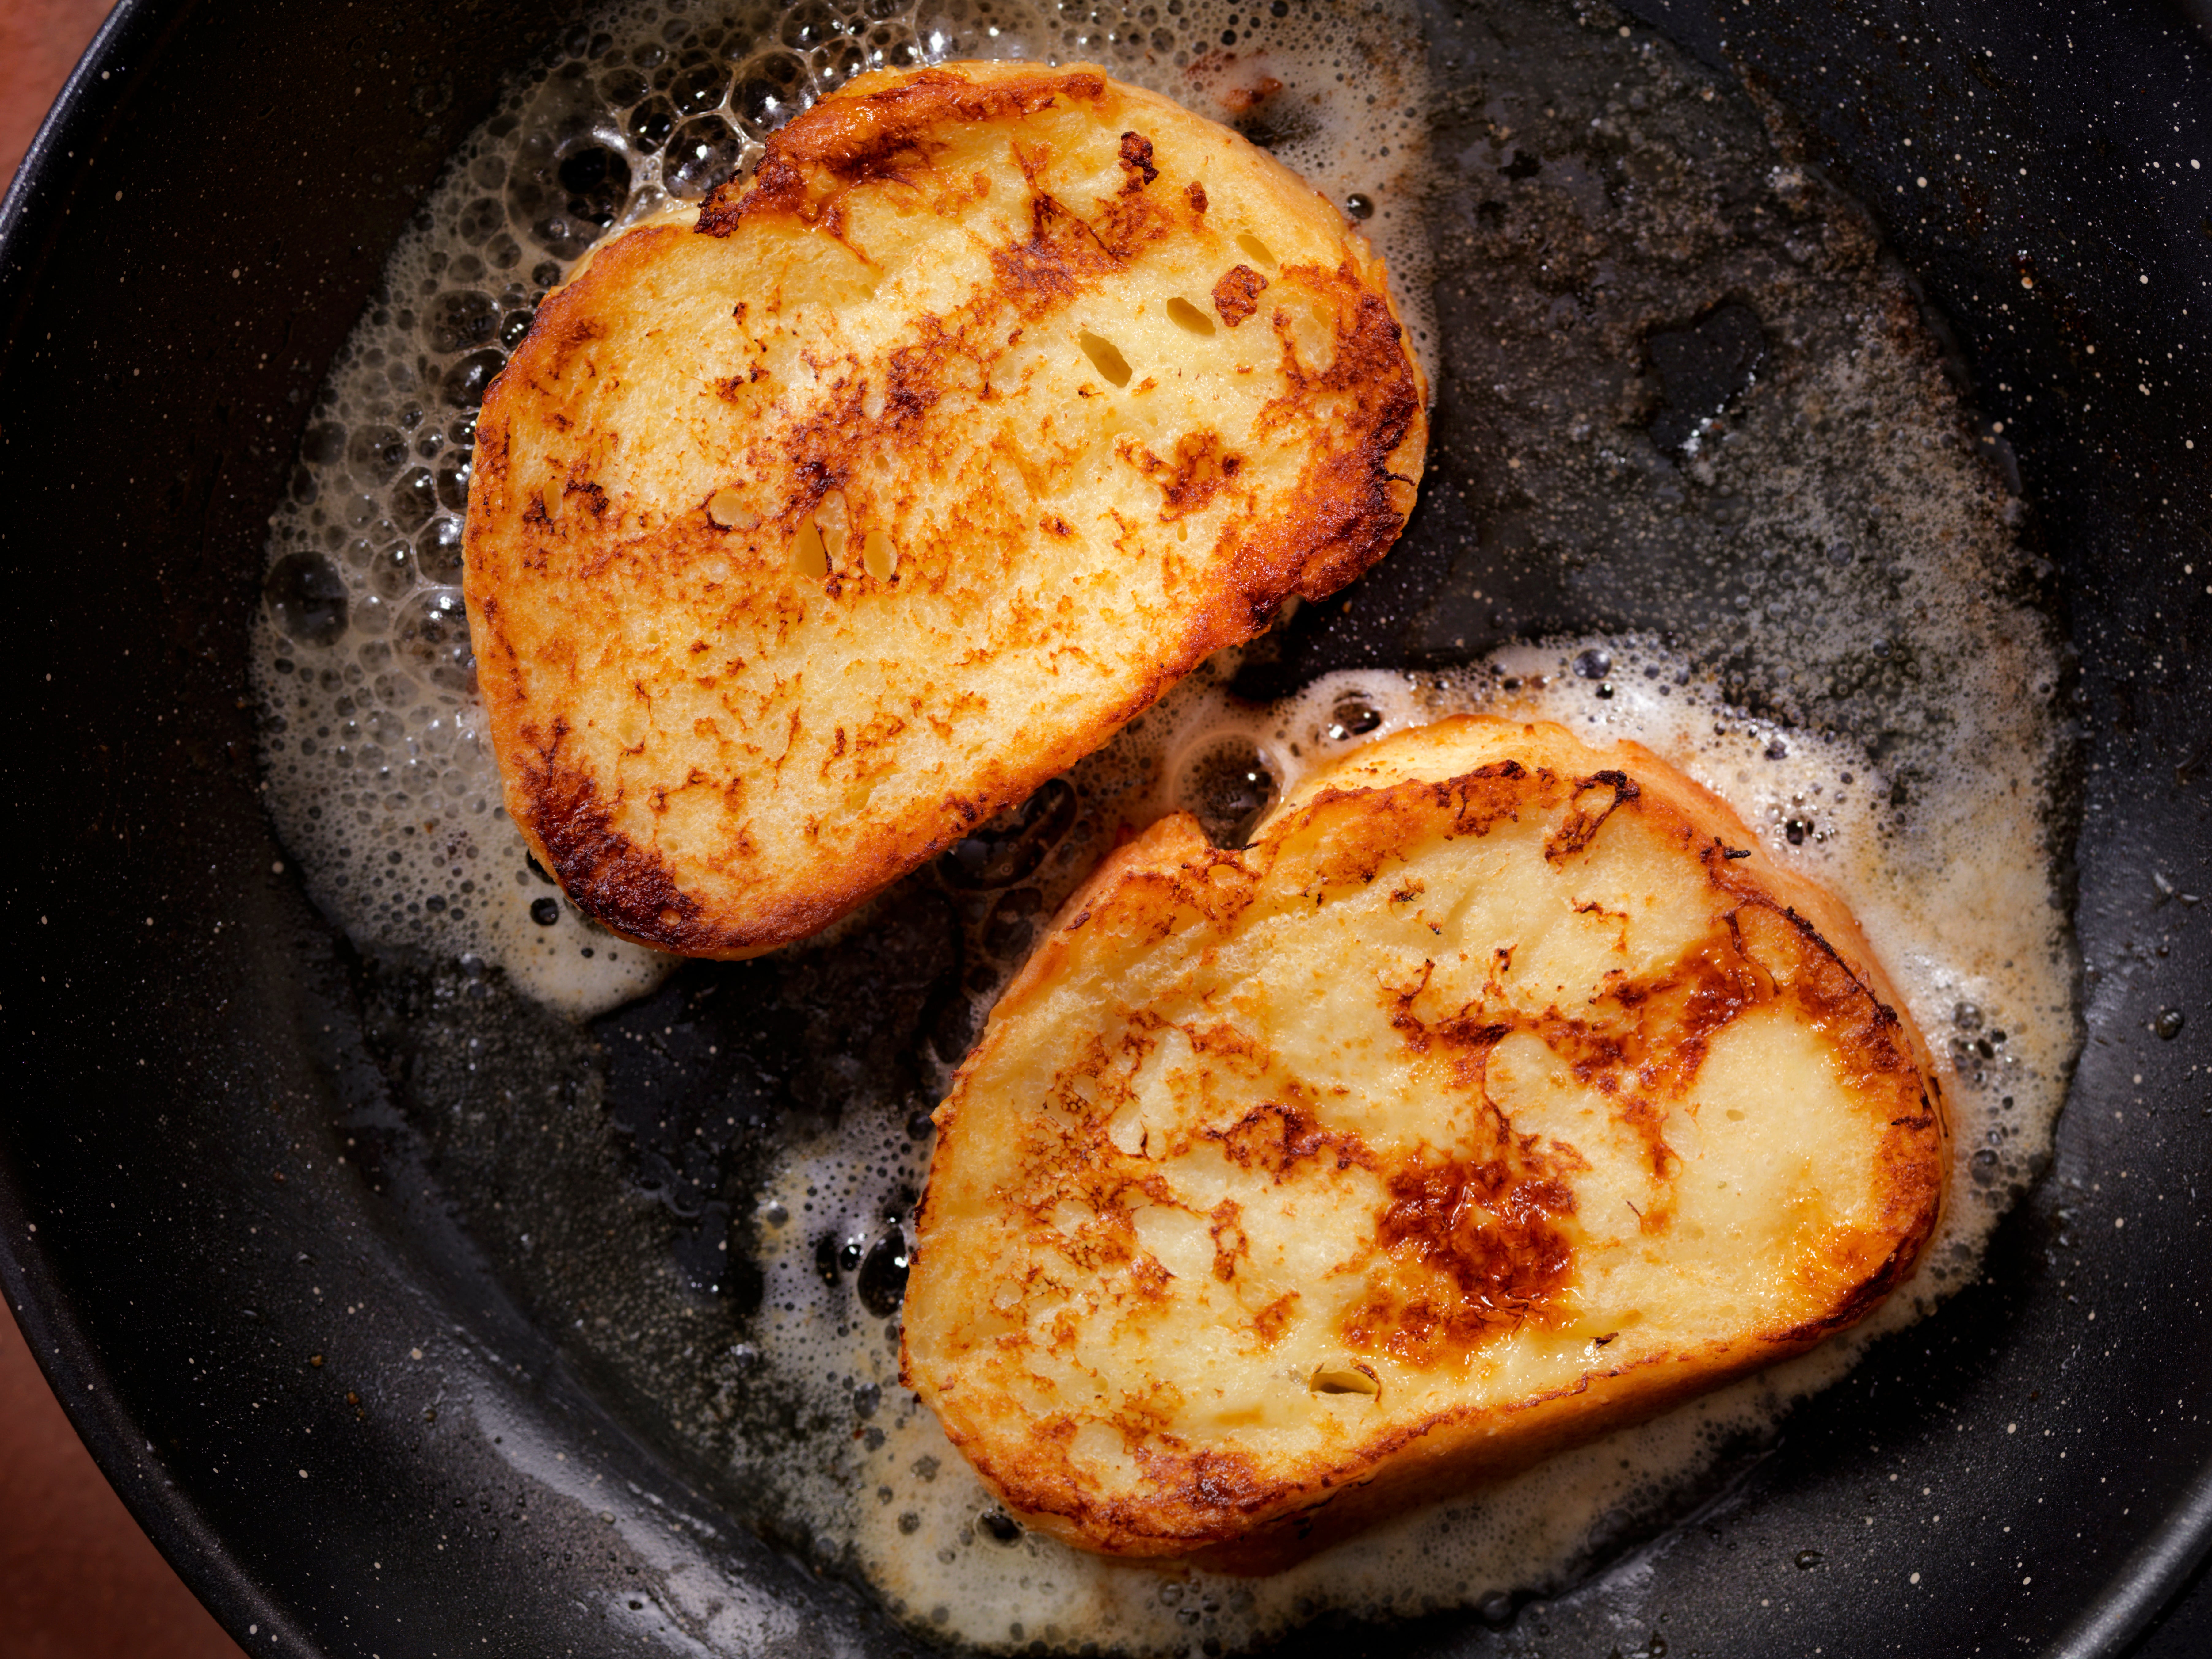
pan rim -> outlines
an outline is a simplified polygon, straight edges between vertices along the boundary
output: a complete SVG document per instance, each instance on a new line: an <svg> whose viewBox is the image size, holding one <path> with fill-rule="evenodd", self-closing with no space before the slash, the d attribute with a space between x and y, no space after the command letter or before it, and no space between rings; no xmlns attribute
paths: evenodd
<svg viewBox="0 0 2212 1659"><path fill-rule="evenodd" d="M234 1635L254 1623L294 1653L335 1653L316 1631L301 1629L249 1574L233 1543L204 1522L185 1480L167 1477L65 1295L24 1201L30 1188L5 1140L0 1139L0 1285L38 1364L107 1482L191 1590ZM198 0L118 0L46 116L0 202L0 309L9 348L73 185L79 185L91 162L75 159L125 110L163 44L198 10ZM2212 1552L2212 1463L2206 1464L2152 1533L2106 1576L2101 1594L2043 1650L2049 1659L2087 1659L2123 1653L2166 1612Z"/></svg>

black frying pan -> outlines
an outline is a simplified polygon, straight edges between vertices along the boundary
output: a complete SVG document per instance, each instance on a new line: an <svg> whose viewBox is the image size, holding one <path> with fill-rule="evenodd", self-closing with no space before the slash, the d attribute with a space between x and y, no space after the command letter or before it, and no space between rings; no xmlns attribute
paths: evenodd
<svg viewBox="0 0 2212 1659"><path fill-rule="evenodd" d="M465 1218L497 1172L458 1166L408 1103L431 1085L377 1063L393 1000L309 906L261 813L244 654L268 522L313 392L415 204L514 66L566 25L555 7L495 3L319 8L125 1L66 92L0 213L0 440L16 641L7 771L18 825L7 1032L17 1081L0 1135L0 1273L21 1323L95 1456L159 1543L251 1653L887 1652L915 1645L858 1594L748 1529L748 1498L678 1457L651 1400L623 1393L494 1268ZM2212 50L2185 19L2150 3L2083 13L2044 0L1942 10L1902 0L1778 6L1647 0L1629 10L1796 112L1819 161L1875 210L1955 337L1984 415L2004 421L2073 649L2066 694L2082 736L2075 876L2087 1036L2051 1170L1998 1233L1985 1279L1809 1405L1691 1522L1638 1542L1571 1595L1387 1630L1331 1624L1285 1644L1294 1652L1866 1654L2196 1652L2212 1639L2212 1593L2189 1588L2212 1538L2212 1330L2201 1178L2212 1159ZM1391 626L1448 579L1449 508L1376 572L1377 621L1295 633L1280 674L1406 658ZM1490 616L1498 635L1607 624L1532 574ZM1983 138L1953 191L1921 192L1902 137L1948 143L1966 125Z"/></svg>

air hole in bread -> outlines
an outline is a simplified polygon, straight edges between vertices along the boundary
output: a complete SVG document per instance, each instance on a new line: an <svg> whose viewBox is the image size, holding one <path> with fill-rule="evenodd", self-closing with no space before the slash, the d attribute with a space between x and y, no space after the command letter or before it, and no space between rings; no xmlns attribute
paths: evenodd
<svg viewBox="0 0 2212 1659"><path fill-rule="evenodd" d="M1252 258L1266 264L1275 265L1278 262L1265 243L1248 231L1237 234L1236 240L1240 249Z"/></svg>
<svg viewBox="0 0 2212 1659"><path fill-rule="evenodd" d="M1079 344L1098 372L1117 387L1125 386L1131 378L1132 371L1126 359L1112 343L1085 329L1079 334Z"/></svg>
<svg viewBox="0 0 2212 1659"><path fill-rule="evenodd" d="M739 492L733 488L724 488L713 495L708 501L706 510L711 521L720 528L745 530L757 527L760 521L758 515L748 510Z"/></svg>
<svg viewBox="0 0 2212 1659"><path fill-rule="evenodd" d="M889 581L896 571L897 558L896 548L885 532L880 529L870 529L865 537L863 545L864 563L870 575L878 580Z"/></svg>
<svg viewBox="0 0 2212 1659"><path fill-rule="evenodd" d="M817 580L825 579L829 570L828 553L819 527L810 519L803 526L793 544L792 561L794 571L803 577Z"/></svg>
<svg viewBox="0 0 2212 1659"><path fill-rule="evenodd" d="M1210 337L1215 332L1215 326L1211 318L1186 299L1178 296L1169 299L1164 308L1169 318L1182 329L1195 336Z"/></svg>
<svg viewBox="0 0 2212 1659"><path fill-rule="evenodd" d="M1310 1390L1319 1395L1353 1395L1374 1397L1380 1395L1379 1381L1364 1367L1343 1364L1324 1364L1315 1370L1309 1382Z"/></svg>

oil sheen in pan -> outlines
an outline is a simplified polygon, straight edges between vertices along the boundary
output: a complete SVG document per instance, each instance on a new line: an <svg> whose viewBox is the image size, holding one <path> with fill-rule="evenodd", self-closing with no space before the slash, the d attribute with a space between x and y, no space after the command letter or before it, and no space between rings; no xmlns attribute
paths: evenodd
<svg viewBox="0 0 2212 1659"><path fill-rule="evenodd" d="M2001 478L1955 403L1902 278L1883 263L1861 213L1780 153L1743 95L1605 8L1501 0L1421 21L1399 11L1203 5L1038 15L995 1L940 11L628 9L579 34L462 149L331 377L273 538L259 663L271 808L325 908L365 946L360 988L370 1042L454 1201L519 1297L653 1439L746 1498L747 1516L822 1566L869 1583L902 1619L972 1644L1193 1651L1255 1643L1327 1609L1402 1614L1560 1585L1624 1535L1680 1511L1723 1449L1757 1442L1790 1401L1838 1375L1868 1337L1914 1318L1971 1273L1989 1226L2040 1166L2075 1040L2070 962L2052 871L2060 750L2057 660ZM997 1510L896 1379L896 1311L931 1103L1041 923L1124 822L1182 805L1231 839L1304 769L1383 731L1462 707L1523 711L1646 742L1731 799L1783 857L1814 869L1849 900L1946 1065L1960 1138L1952 1218L1918 1280L1851 1340L1462 1503L1416 1515L1265 1582L1116 1570L1028 1534ZM1446 401L1425 491L1474 525L1437 594L1373 623L1420 660L1480 659L1448 674L1339 673L1265 707L1227 692L1269 679L1276 638L1215 662L1093 760L823 939L751 964L671 966L586 928L526 866L479 742L455 582L472 404L543 289L597 236L749 166L763 131L863 64L978 55L1092 58L1249 130L1360 212L1408 290ZM1510 596L1533 591L1607 635L1496 647L1532 613Z"/></svg>

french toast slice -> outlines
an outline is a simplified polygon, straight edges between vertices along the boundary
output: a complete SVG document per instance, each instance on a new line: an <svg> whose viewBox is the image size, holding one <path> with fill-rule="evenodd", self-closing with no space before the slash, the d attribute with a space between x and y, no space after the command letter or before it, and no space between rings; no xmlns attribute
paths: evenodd
<svg viewBox="0 0 2212 1659"><path fill-rule="evenodd" d="M1211 652L1260 632L1286 599L1328 594L1382 556L1411 510L1425 445L1425 388L1376 257L1330 203L1241 137L1091 67L972 64L862 76L774 135L751 180L723 187L688 224L649 222L599 247L545 303L480 412L466 523L465 591L480 685L510 812L537 855L582 908L624 937L682 954L741 957L812 933L1091 750Z"/></svg>
<svg viewBox="0 0 2212 1659"><path fill-rule="evenodd" d="M1196 1554L1230 1571L1272 1571L1395 1510L1516 1468L1810 1346L1862 1317L1909 1274L1939 1222L1950 1161L1948 1112L1926 1049L1849 914L1824 890L1777 865L1727 805L1633 743L1595 750L1557 726L1463 716L1376 742L1291 794L1243 852L1212 848L1188 815L1166 817L1111 855L1071 901L1000 1000L942 1105L904 1309L903 1375L987 1482L1024 1522L1085 1548L1135 1558Z"/></svg>

